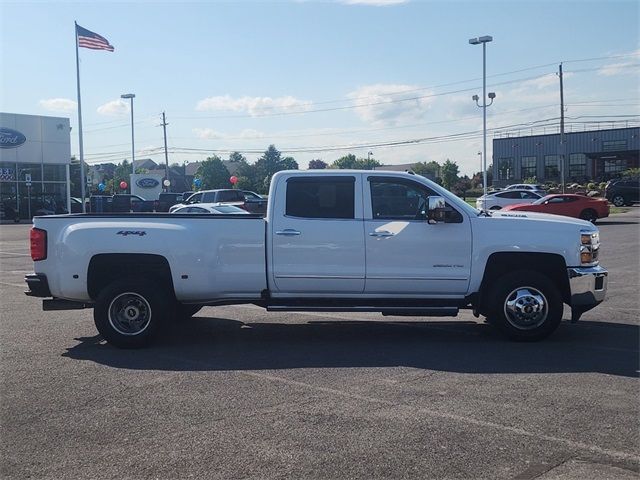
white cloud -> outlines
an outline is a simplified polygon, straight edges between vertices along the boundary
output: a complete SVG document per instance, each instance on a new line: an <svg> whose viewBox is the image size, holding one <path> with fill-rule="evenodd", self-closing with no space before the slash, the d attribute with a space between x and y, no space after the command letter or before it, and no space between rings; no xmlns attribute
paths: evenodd
<svg viewBox="0 0 640 480"><path fill-rule="evenodd" d="M122 116L126 114L131 110L128 103L121 99L117 99L106 103L102 105L97 108L97 112L102 115L109 116Z"/></svg>
<svg viewBox="0 0 640 480"><path fill-rule="evenodd" d="M632 67L637 66L636 62L629 61L625 62L622 62L606 65L598 70L598 74L602 76L613 76L632 73L637 75L637 72L634 72Z"/></svg>
<svg viewBox="0 0 640 480"><path fill-rule="evenodd" d="M355 110L362 120L375 125L391 126L422 119L433 102L432 92L424 90L416 91L418 87L409 85L389 84L376 84L361 87L347 95L356 106Z"/></svg>
<svg viewBox="0 0 640 480"><path fill-rule="evenodd" d="M299 99L292 96L287 96L274 98L268 97L251 97L247 96L235 98L228 95L209 97L199 101L196 106L196 110L201 111L227 111L246 112L253 116L265 114L307 110L311 107L311 102Z"/></svg>
<svg viewBox="0 0 640 480"><path fill-rule="evenodd" d="M357 5L378 6L389 6L402 4L410 2L407 0L338 0L338 4L339 3L350 5Z"/></svg>
<svg viewBox="0 0 640 480"><path fill-rule="evenodd" d="M64 98L53 98L51 99L44 99L39 102L40 106L46 110L56 112L73 112L77 107L77 102L73 100Z"/></svg>
<svg viewBox="0 0 640 480"><path fill-rule="evenodd" d="M222 132L220 132L210 128L194 128L193 131L198 138L208 140L218 140L222 139L226 140L235 139L253 139L264 138L266 135L262 132L252 129L245 129L237 134L229 134Z"/></svg>

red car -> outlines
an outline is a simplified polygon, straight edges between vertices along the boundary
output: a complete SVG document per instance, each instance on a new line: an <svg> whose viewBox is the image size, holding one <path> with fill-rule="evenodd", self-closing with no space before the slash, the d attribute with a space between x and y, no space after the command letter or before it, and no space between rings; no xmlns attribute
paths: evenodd
<svg viewBox="0 0 640 480"><path fill-rule="evenodd" d="M528 211L568 216L590 221L594 224L597 219L609 216L609 205L606 199L589 197L581 195L571 194L555 194L548 195L530 204L519 204L507 206L502 209L504 211Z"/></svg>

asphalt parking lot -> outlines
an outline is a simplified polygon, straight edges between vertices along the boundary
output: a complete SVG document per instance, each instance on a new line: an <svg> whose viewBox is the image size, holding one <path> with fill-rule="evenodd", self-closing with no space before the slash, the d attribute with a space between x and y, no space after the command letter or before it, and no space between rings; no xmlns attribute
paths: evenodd
<svg viewBox="0 0 640 480"><path fill-rule="evenodd" d="M550 339L535 344L510 343L465 310L456 320L420 318L395 321L376 314L272 314L254 306L206 307L192 320L173 327L168 337L149 349L134 351L113 349L96 336L91 310L43 312L38 300L24 296L23 275L31 271L27 225L0 226L0 299L0 477L5 478L324 478L328 479L419 478L515 478L520 479L637 478L640 467L639 339L640 335L640 207L600 222L602 247L601 262L610 272L608 300L573 325L566 320Z"/></svg>

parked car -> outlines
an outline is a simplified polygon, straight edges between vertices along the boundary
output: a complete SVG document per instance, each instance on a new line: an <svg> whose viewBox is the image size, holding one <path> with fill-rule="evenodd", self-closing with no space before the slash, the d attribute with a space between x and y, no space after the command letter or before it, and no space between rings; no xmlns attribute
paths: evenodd
<svg viewBox="0 0 640 480"><path fill-rule="evenodd" d="M182 193L182 196L180 200L180 203L184 203L189 197L195 193L194 191L186 191Z"/></svg>
<svg viewBox="0 0 640 480"><path fill-rule="evenodd" d="M535 192L540 194L544 196L546 193L545 187L543 185L535 184L514 184L508 186L503 189L506 190L527 190Z"/></svg>
<svg viewBox="0 0 640 480"><path fill-rule="evenodd" d="M146 200L138 195L130 194L116 194L112 196L104 195L92 195L89 200L90 209L92 213L107 213L111 212L118 213L141 212L153 212L156 207L156 201Z"/></svg>
<svg viewBox="0 0 640 480"><path fill-rule="evenodd" d="M246 203L245 196L241 190L233 189L218 189L214 190L206 190L194 193L183 203L172 206L169 210L170 213L181 206L186 205L190 205L200 203L222 203L234 205L246 209Z"/></svg>
<svg viewBox="0 0 640 480"><path fill-rule="evenodd" d="M191 213L202 214L222 214L226 215L235 214L240 214L249 215L248 211L232 205L213 203L200 203L195 205L185 205L175 209L170 213L177 214Z"/></svg>
<svg viewBox="0 0 640 480"><path fill-rule="evenodd" d="M521 204L505 206L503 210L508 211L527 211L554 214L583 219L595 223L597 219L609 216L609 206L606 199L590 197L573 194L555 194L553 195L548 195L530 204Z"/></svg>
<svg viewBox="0 0 640 480"><path fill-rule="evenodd" d="M509 205L512 205L524 203L532 203L545 195L527 190L504 190L493 193L489 193L485 196L483 195L476 200L476 207L480 210L498 210Z"/></svg>
<svg viewBox="0 0 640 480"><path fill-rule="evenodd" d="M634 203L640 202L640 178L636 177L623 177L623 178L610 181L605 188L605 196L611 203L617 207L620 207L626 205L631 205Z"/></svg>
<svg viewBox="0 0 640 480"><path fill-rule="evenodd" d="M265 215L266 213L268 201L267 199L254 192L246 190L241 190L245 197L245 208L251 213L253 213Z"/></svg>
<svg viewBox="0 0 640 480"><path fill-rule="evenodd" d="M164 192L159 194L159 196L156 208L156 212L168 212L171 207L183 201L183 193L172 193Z"/></svg>

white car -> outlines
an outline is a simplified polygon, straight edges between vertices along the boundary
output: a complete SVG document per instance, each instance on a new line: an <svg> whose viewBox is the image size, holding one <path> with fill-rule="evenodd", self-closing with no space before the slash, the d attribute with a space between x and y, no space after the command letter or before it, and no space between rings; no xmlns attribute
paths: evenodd
<svg viewBox="0 0 640 480"><path fill-rule="evenodd" d="M527 203L532 203L545 195L543 194L528 190L503 190L480 197L476 201L476 208L480 210L498 210L509 205Z"/></svg>
<svg viewBox="0 0 640 480"><path fill-rule="evenodd" d="M182 214L187 213L212 214L236 215L238 214L242 215L250 213L236 206L217 203L201 203L196 205L183 205L171 211L170 213L178 213Z"/></svg>
<svg viewBox="0 0 640 480"><path fill-rule="evenodd" d="M507 186L503 190L526 190L541 194L542 196L546 195L546 191L543 185L535 184L515 184Z"/></svg>

